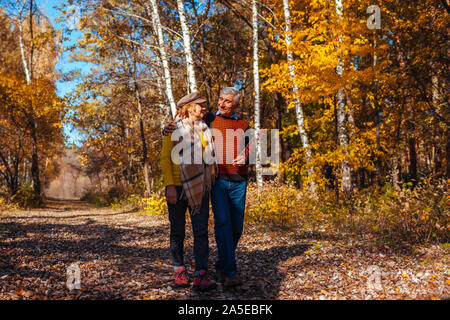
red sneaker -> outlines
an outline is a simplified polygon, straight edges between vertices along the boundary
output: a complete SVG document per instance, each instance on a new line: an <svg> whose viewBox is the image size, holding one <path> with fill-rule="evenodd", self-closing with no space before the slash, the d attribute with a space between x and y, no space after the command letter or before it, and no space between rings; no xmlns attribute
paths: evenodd
<svg viewBox="0 0 450 320"><path fill-rule="evenodd" d="M183 267L178 269L175 275L174 283L174 287L176 288L180 288L187 287L190 285L189 280L187 275L187 271L185 267Z"/></svg>
<svg viewBox="0 0 450 320"><path fill-rule="evenodd" d="M200 270L198 275L194 278L193 286L193 290L196 291L203 291L215 289L218 285L214 282L209 280L207 276L207 272L204 270Z"/></svg>

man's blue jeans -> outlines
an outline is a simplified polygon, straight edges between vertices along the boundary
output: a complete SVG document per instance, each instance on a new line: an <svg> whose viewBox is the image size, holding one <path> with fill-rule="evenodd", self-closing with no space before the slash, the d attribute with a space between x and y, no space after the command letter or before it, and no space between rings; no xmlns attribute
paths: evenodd
<svg viewBox="0 0 450 320"><path fill-rule="evenodd" d="M212 189L211 199L215 225L215 235L218 251L219 260L215 263L215 267L225 275L233 275L237 273L235 251L239 240L242 234L245 208L246 193L247 181L239 181L239 182L217 179Z"/></svg>

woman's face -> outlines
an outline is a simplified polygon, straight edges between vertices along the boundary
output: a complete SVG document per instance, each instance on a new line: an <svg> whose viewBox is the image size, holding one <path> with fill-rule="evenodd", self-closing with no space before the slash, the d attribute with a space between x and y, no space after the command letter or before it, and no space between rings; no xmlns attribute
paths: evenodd
<svg viewBox="0 0 450 320"><path fill-rule="evenodd" d="M201 105L199 104L194 104L196 105L189 110L190 116L194 121L201 120L204 116L205 108Z"/></svg>

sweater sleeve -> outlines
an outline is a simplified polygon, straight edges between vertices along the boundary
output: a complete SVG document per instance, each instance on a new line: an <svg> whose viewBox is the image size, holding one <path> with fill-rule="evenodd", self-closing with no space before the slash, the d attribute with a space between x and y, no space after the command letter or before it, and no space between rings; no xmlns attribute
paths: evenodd
<svg viewBox="0 0 450 320"><path fill-rule="evenodd" d="M205 115L203 120L204 120L208 127L211 127L211 123L213 122L215 118L215 114L211 112L207 112Z"/></svg>
<svg viewBox="0 0 450 320"><path fill-rule="evenodd" d="M173 185L174 183L174 179L172 170L171 155L172 150L173 146L174 145L172 140L171 139L171 134L168 135L163 137L162 149L160 158L160 162L162 170L162 172L164 180L164 186Z"/></svg>

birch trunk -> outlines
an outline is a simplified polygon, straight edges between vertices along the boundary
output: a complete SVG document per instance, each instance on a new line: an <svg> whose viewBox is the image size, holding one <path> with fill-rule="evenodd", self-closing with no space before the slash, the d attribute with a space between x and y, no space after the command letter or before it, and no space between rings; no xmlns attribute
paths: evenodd
<svg viewBox="0 0 450 320"><path fill-rule="evenodd" d="M19 30L19 35L18 33L19 41L19 45L21 56L22 63L24 68L25 76L28 85L31 81L31 76L29 70L29 68L25 52L25 47L23 37L23 28L22 24L23 20L23 16L22 16L26 1L24 1L21 3L17 0L16 1L16 6L17 14L16 18Z"/></svg>
<svg viewBox="0 0 450 320"><path fill-rule="evenodd" d="M339 143L340 147L344 149L344 154L347 153L346 149L348 145L348 138L346 130L346 118L345 101L345 97L344 88L339 88L337 95L337 113L338 131L338 135ZM341 163L342 187L344 194L347 195L352 194L351 171L350 165L347 160L343 160ZM335 0L336 6L336 11L341 21L343 18L343 9L342 0ZM338 64L336 70L337 74L341 77L343 76L343 62L339 57ZM342 44L342 34L339 37L339 43Z"/></svg>
<svg viewBox="0 0 450 320"><path fill-rule="evenodd" d="M33 8L33 0L30 0L29 15L29 25L30 41L30 45L29 64L29 70L30 80L33 79L33 63L34 49L34 45L33 38L34 40L33 23L33 15L34 17Z"/></svg>
<svg viewBox="0 0 450 320"><path fill-rule="evenodd" d="M188 82L190 92L197 91L196 79L195 74L193 58L191 47L190 35L185 15L185 10L183 0L177 0L178 12L180 19L181 26L182 30L183 40L184 51L185 55L187 68Z"/></svg>
<svg viewBox="0 0 450 320"><path fill-rule="evenodd" d="M442 131L439 126L439 121L434 116L434 121L433 136L434 134L433 143L434 143L432 155L432 169L434 175L439 175L442 167L442 150L440 141L442 133ZM432 100L433 106L438 113L438 106L440 102L439 89L439 80L436 74L434 66L432 65L433 74L432 77Z"/></svg>
<svg viewBox="0 0 450 320"><path fill-rule="evenodd" d="M25 51L23 39L23 29L21 21L21 18L18 22L19 32L19 44L21 55L21 57L24 69L26 81L28 85L29 84L31 83L31 77L29 71L27 60L25 55Z"/></svg>
<svg viewBox="0 0 450 320"><path fill-rule="evenodd" d="M302 104L299 97L299 89L295 81L296 77L293 55L290 49L290 46L292 41L290 19L290 15L289 0L283 0L283 5L285 20L285 38L287 54L287 59L289 71L289 75L291 79L294 101L297 123L299 129L299 133L303 147L305 150L306 161L306 165L309 166L311 161L311 150L305 126L304 114L303 111ZM310 189L314 195L315 193L315 184L311 179ZM308 169L308 175L312 180L313 173L313 169L312 167Z"/></svg>
<svg viewBox="0 0 450 320"><path fill-rule="evenodd" d="M176 110L176 106L175 101L173 96L170 71L165 45L164 37L158 11L158 7L155 0L149 0L151 6L151 10L149 9L147 3L147 8L151 13L153 28L157 36L158 42L158 47L160 52L160 56L163 68L166 95L169 102L170 107L171 111L173 117L175 117Z"/></svg>
<svg viewBox="0 0 450 320"><path fill-rule="evenodd" d="M28 161L25 157L24 160L24 162L23 169L24 167L23 171L24 169L23 178L24 182L28 183L29 182L28 167Z"/></svg>
<svg viewBox="0 0 450 320"><path fill-rule="evenodd" d="M260 93L259 70L258 47L258 21L257 14L258 16L257 5L256 0L252 0L252 15L253 37L253 71L254 79L255 101L255 107L254 122L256 138L256 179L258 187L262 187L263 181L262 175L261 154L261 144L259 135L260 131Z"/></svg>
<svg viewBox="0 0 450 320"><path fill-rule="evenodd" d="M17 0L16 2L17 8L17 21L19 29L19 44L24 71L27 85L30 85L33 79L33 73L32 69L34 49L33 40L34 37L33 32L33 19L34 15L33 8L34 0L29 0L29 13L28 20L29 18L30 49L28 61L25 52L24 38L22 22L23 24L23 11L27 2L25 1L21 3ZM34 199L39 206L42 202L41 193L40 169L39 167L39 151L38 144L37 125L33 111L33 101L31 101L30 109L27 115L30 126L30 133L32 144L31 171L34 193Z"/></svg>

